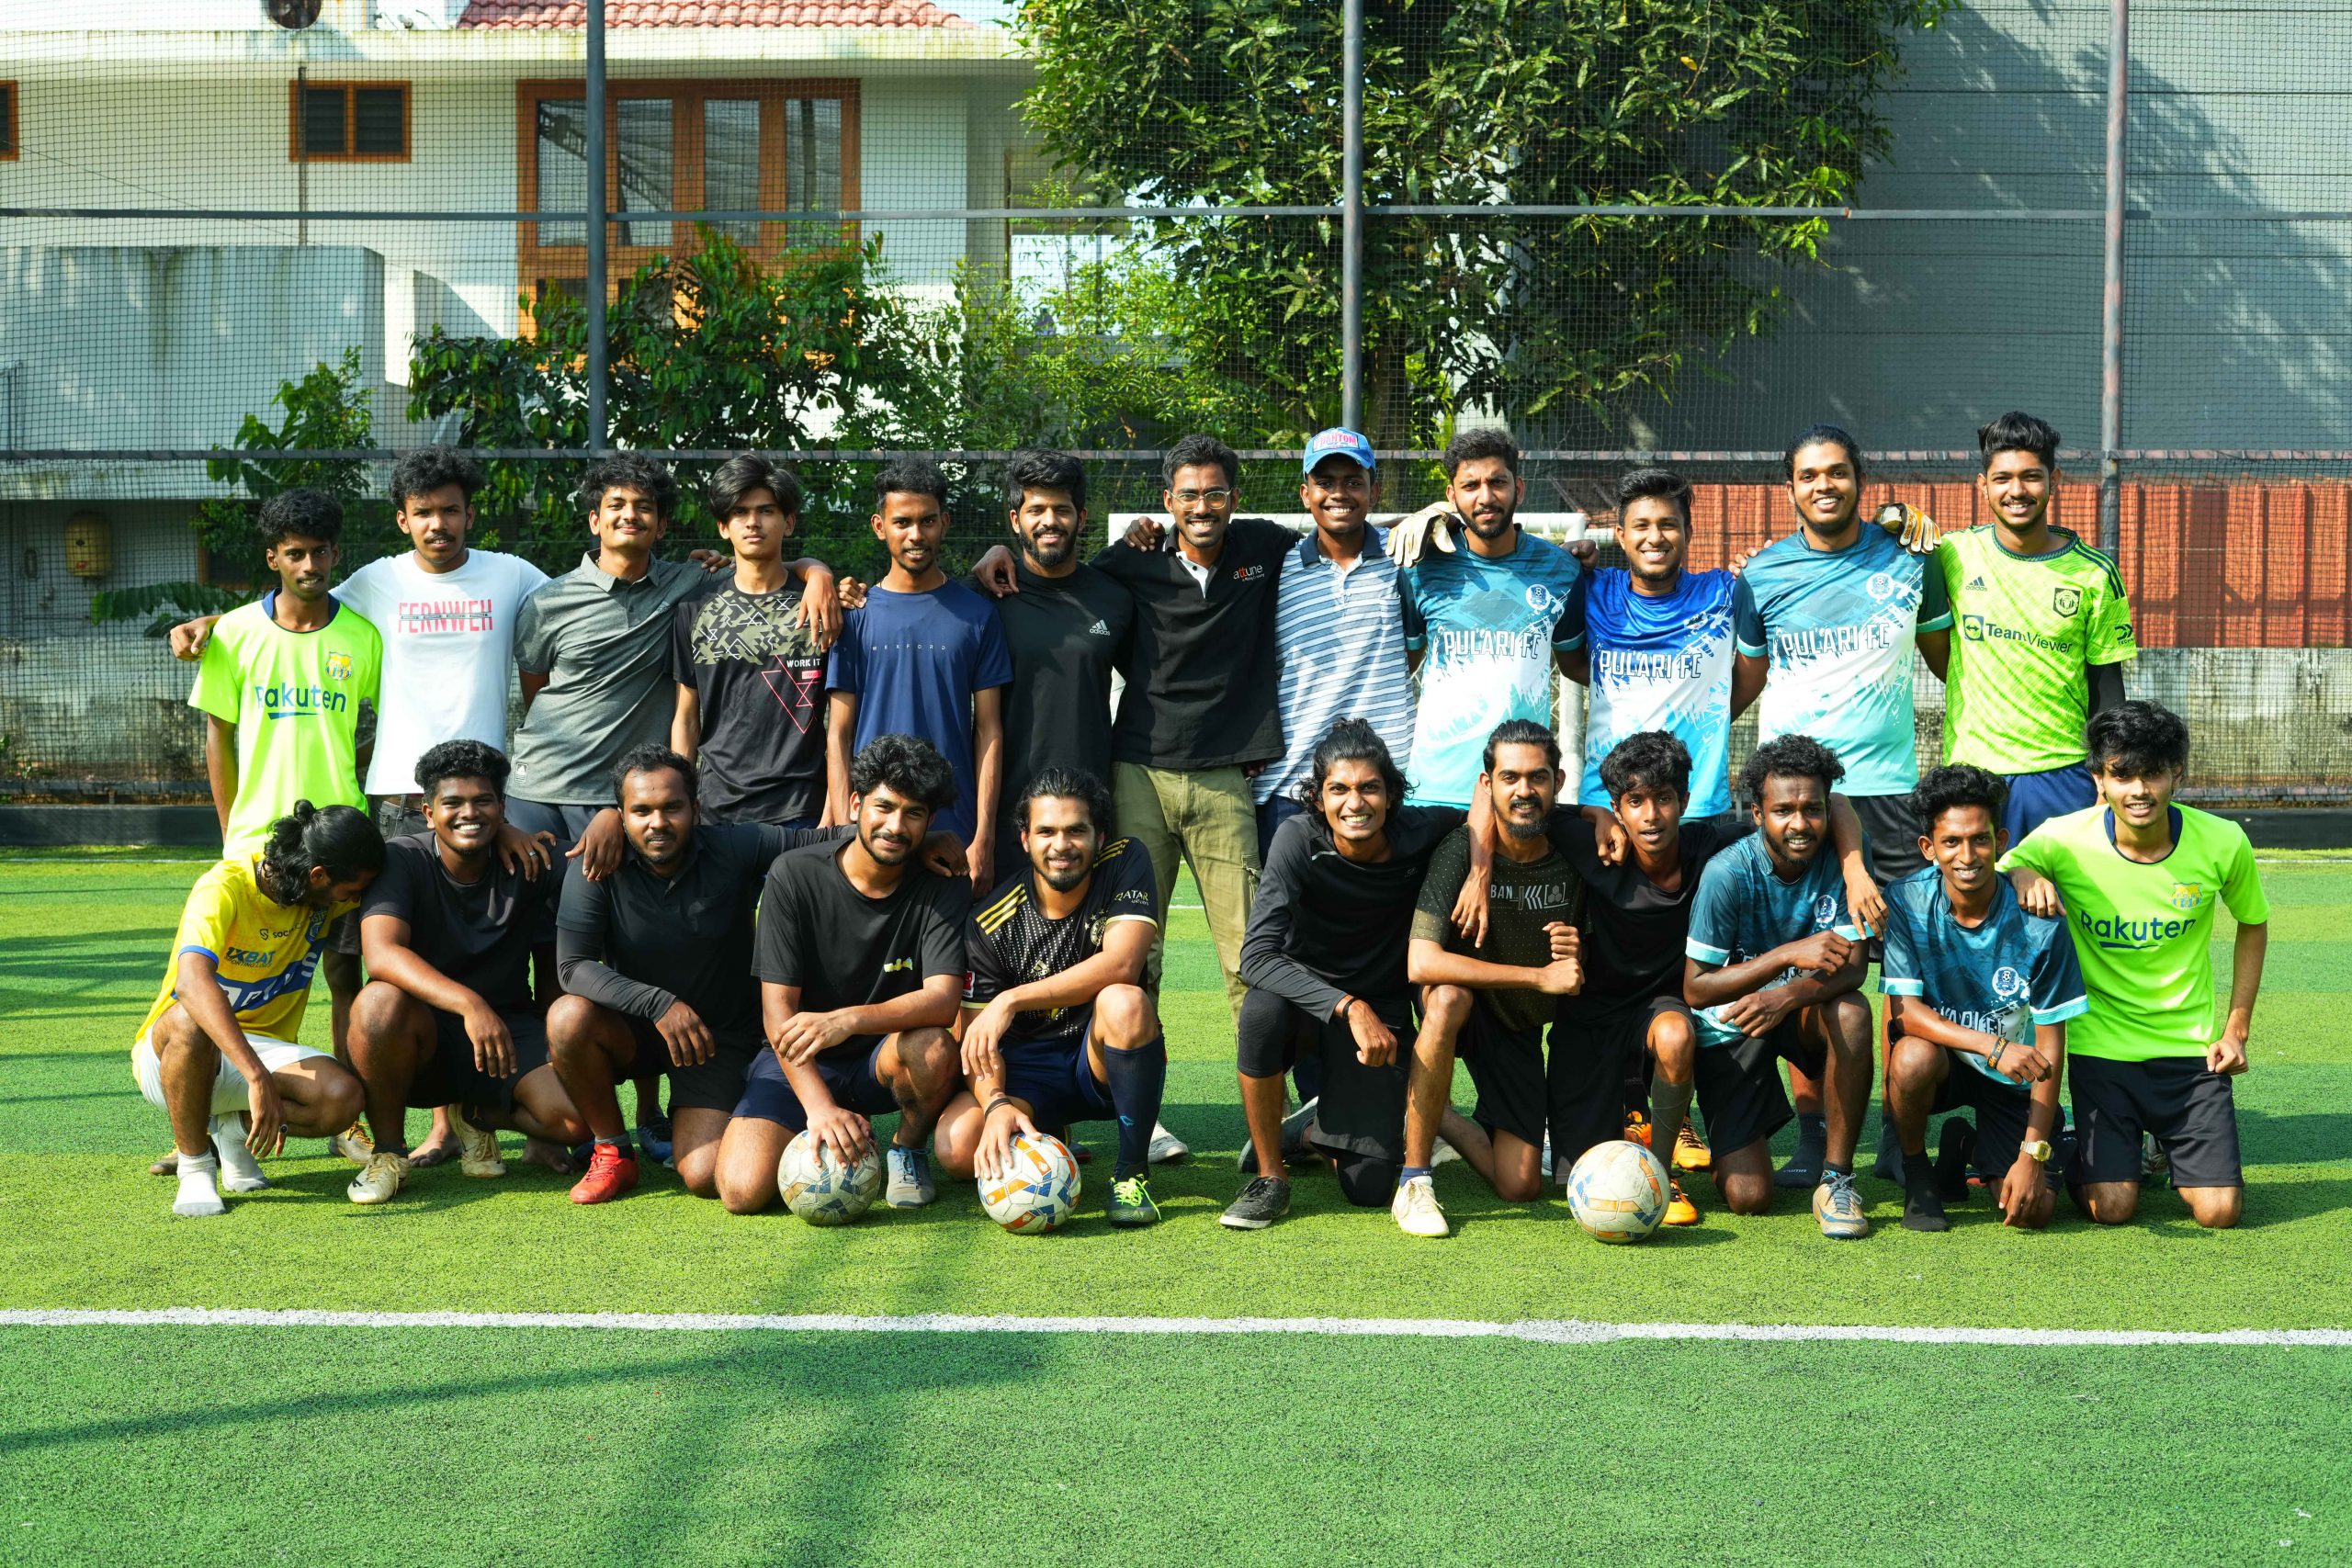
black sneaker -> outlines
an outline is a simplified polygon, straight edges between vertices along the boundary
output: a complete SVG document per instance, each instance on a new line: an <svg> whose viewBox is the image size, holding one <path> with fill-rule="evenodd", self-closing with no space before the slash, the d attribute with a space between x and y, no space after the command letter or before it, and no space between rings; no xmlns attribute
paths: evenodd
<svg viewBox="0 0 2352 1568"><path fill-rule="evenodd" d="M1945 1121L1939 1142L1934 1184L1938 1196L1945 1202L1965 1202L1969 1195L1968 1173L1978 1138L1974 1125L1963 1117L1953 1116Z"/></svg>
<svg viewBox="0 0 2352 1568"><path fill-rule="evenodd" d="M1266 1228L1286 1214L1290 1201L1291 1182L1276 1178L1261 1177L1252 1179L1221 1216L1221 1224L1230 1229L1255 1230Z"/></svg>

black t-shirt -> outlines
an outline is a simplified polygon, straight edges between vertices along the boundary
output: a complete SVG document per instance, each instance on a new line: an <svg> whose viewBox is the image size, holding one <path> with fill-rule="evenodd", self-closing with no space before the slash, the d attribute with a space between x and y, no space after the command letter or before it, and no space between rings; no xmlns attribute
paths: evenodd
<svg viewBox="0 0 2352 1568"><path fill-rule="evenodd" d="M881 898L868 898L853 886L838 864L840 846L816 845L779 857L770 870L761 897L753 971L763 982L800 987L800 1010L820 1013L879 1004L919 989L929 977L967 974L965 928L970 903L969 881L944 877L910 863L894 891Z"/></svg>
<svg viewBox="0 0 2352 1568"><path fill-rule="evenodd" d="M475 992L500 1011L529 1010L533 1003L528 969L534 939L562 891L564 860L533 880L501 867L493 856L486 874L471 885L458 882L443 864L434 835L429 833L395 838L387 843L385 867L368 889L360 917L393 916L408 923L408 948L443 975Z"/></svg>
<svg viewBox="0 0 2352 1568"><path fill-rule="evenodd" d="M1550 842L1538 860L1522 863L1498 852L1492 857L1487 940L1472 947L1453 927L1450 914L1469 870L1467 828L1450 835L1432 858L1413 919L1411 935L1495 964L1538 969L1552 962L1548 924L1579 925L1585 898L1582 882L1568 860ZM1559 998L1527 988L1485 990L1480 994L1498 1022L1513 1031L1538 1028L1555 1019Z"/></svg>
<svg viewBox="0 0 2352 1568"><path fill-rule="evenodd" d="M1001 800L1007 818L1026 783L1051 765L1083 768L1107 785L1111 781L1111 680L1136 615L1135 598L1115 581L1083 563L1066 578L1042 578L1017 561L1018 592L994 601L1012 658L1014 678L1006 696ZM995 848L1001 863L1018 859L1018 841L1001 833Z"/></svg>
<svg viewBox="0 0 2352 1568"><path fill-rule="evenodd" d="M730 581L676 606L671 641L672 676L698 694L701 732L698 740L699 796L707 823L780 822L818 816L826 788L825 660L808 630L797 624L803 591L797 581L769 594L748 594Z"/></svg>
<svg viewBox="0 0 2352 1568"><path fill-rule="evenodd" d="M1667 893L1640 871L1630 851L1620 865L1605 866L1599 862L1591 824L1578 816L1555 827L1553 841L1563 849L1589 888L1588 915L1581 952L1586 978L1582 992L1563 1001L1563 1013L1598 1019L1629 1008L1645 1007L1654 997L1681 997L1690 906L1704 864L1737 837L1713 818L1685 818L1679 830L1679 886Z"/></svg>
<svg viewBox="0 0 2352 1568"><path fill-rule="evenodd" d="M1233 520L1204 590L1178 556L1173 525L1161 549L1143 552L1118 542L1099 552L1092 564L1125 585L1135 600L1137 613L1128 655L1120 667L1128 681L1112 736L1114 759L1168 769L1198 770L1277 759L1284 750L1276 698L1276 616L1279 576L1298 536L1264 518Z"/></svg>
<svg viewBox="0 0 2352 1568"><path fill-rule="evenodd" d="M1305 814L1285 819L1272 840L1241 950L1238 970L1246 985L1283 997L1316 1017L1329 1017L1343 994L1372 1002L1409 997L1405 964L1407 938L1431 854L1465 821L1466 813L1454 807L1406 806L1393 809L1386 827L1391 853L1386 861L1363 864L1347 859L1334 847L1329 829L1318 815Z"/></svg>
<svg viewBox="0 0 2352 1568"><path fill-rule="evenodd" d="M1101 953L1107 926L1122 919L1158 925L1155 872L1148 855L1136 840L1120 839L1100 849L1087 895L1078 909L1058 920L1046 917L1038 905L1034 869L1027 868L1001 885L972 912L966 933L968 960L964 1004L978 1008L1019 986L1066 971ZM1016 1013L1001 1040L1009 1055L1021 1045L1074 1046L1082 1039L1091 1011L1083 1008L1060 1008Z"/></svg>
<svg viewBox="0 0 2352 1568"><path fill-rule="evenodd" d="M798 845L814 845L819 854L853 829L784 829L760 824L697 826L684 864L669 878L657 874L632 851L603 883L572 875L564 889L558 922L559 972L566 990L632 1016L657 1020L674 1000L685 1000L717 1035L736 1040L763 1038L758 992L752 978L752 920L764 873L775 857Z"/></svg>

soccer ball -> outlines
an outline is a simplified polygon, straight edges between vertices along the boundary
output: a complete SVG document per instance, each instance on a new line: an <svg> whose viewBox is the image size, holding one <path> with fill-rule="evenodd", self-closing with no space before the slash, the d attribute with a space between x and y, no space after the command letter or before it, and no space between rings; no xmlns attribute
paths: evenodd
<svg viewBox="0 0 2352 1568"><path fill-rule="evenodd" d="M873 1204L883 1186L883 1169L879 1152L870 1146L854 1167L845 1163L830 1143L821 1146L804 1131L789 1142L778 1162L778 1187L788 1209L811 1225L844 1225L863 1215Z"/></svg>
<svg viewBox="0 0 2352 1568"><path fill-rule="evenodd" d="M1072 1154L1059 1139L1047 1135L1015 1134L1011 1145L1011 1168L1001 1178L982 1178L978 1185L981 1202L989 1216L1008 1231L1023 1234L1044 1233L1063 1225L1076 1210L1080 1192L1080 1171Z"/></svg>
<svg viewBox="0 0 2352 1568"><path fill-rule="evenodd" d="M1584 1231L1603 1243L1634 1243L1648 1236L1660 1225L1670 1200L1670 1180L1666 1168L1651 1151L1631 1141L1616 1140L1596 1145L1577 1160L1568 1177L1567 1196L1572 1212Z"/></svg>

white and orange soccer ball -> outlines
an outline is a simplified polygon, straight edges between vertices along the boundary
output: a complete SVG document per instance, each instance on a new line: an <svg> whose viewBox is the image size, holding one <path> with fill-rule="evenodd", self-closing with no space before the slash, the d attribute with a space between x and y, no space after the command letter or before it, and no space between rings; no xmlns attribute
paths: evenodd
<svg viewBox="0 0 2352 1568"><path fill-rule="evenodd" d="M1670 1179L1665 1167L1650 1150L1632 1141L1615 1140L1592 1146L1573 1166L1567 1182L1567 1201L1577 1220L1587 1233L1603 1243L1623 1244L1644 1240L1660 1225L1671 1199Z"/></svg>
<svg viewBox="0 0 2352 1568"><path fill-rule="evenodd" d="M830 1143L820 1146L805 1132L795 1136L785 1148L778 1168L778 1188L788 1209L809 1224L830 1226L848 1224L862 1216L872 1205L883 1188L883 1165L877 1149L870 1146L854 1166L843 1160Z"/></svg>
<svg viewBox="0 0 2352 1568"><path fill-rule="evenodd" d="M1078 1206L1081 1186L1078 1164L1069 1150L1057 1137L1016 1134L1012 1142L1010 1168L1002 1177L979 1179L979 1198L988 1215L1009 1232L1035 1235L1055 1229L1066 1223Z"/></svg>

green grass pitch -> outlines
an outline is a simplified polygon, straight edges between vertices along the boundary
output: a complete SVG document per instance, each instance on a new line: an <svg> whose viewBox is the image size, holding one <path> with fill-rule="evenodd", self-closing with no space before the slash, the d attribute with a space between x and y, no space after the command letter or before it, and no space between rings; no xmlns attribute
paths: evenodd
<svg viewBox="0 0 2352 1568"><path fill-rule="evenodd" d="M492 1327L34 1326L0 1325L0 1563L981 1562L1024 1551L1061 1562L2334 1562L2352 1557L2352 1349L2308 1346L1969 1345L1873 1340L1533 1342L1301 1335L662 1332ZM2065 1207L2048 1235L2009 1233L1973 1204L1943 1237L1902 1233L1893 1188L1864 1179L1878 1231L1858 1245L1825 1242L1795 1194L1768 1217L1732 1220L1697 1186L1705 1223L1628 1249L1587 1241L1559 1203L1498 1205L1456 1165L1438 1177L1457 1235L1419 1243L1308 1175L1291 1221L1252 1236L1214 1224L1238 1182L1230 1029L1199 914L1179 910L1170 934L1169 1122L1197 1152L1153 1180L1169 1222L1147 1234L1111 1234L1095 1175L1076 1224L1042 1239L1001 1234L959 1186L932 1209L822 1232L779 1215L735 1220L661 1175L623 1203L581 1212L534 1168L486 1183L442 1167L380 1211L345 1202L349 1168L303 1144L221 1222L177 1223L146 1163L167 1134L130 1084L127 1047L158 979L193 864L117 855L0 862L0 1309L223 1307L400 1311L1339 1318L2165 1330L2339 1328L2352 1325L2352 1068L2340 1043L2352 992L2352 864L2290 857L2264 867L2276 914L2250 1073L2238 1086L2250 1190L2243 1230L2206 1235L2164 1193L2131 1226L2098 1231ZM326 1043L322 987L305 1038Z"/></svg>

